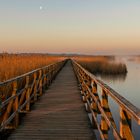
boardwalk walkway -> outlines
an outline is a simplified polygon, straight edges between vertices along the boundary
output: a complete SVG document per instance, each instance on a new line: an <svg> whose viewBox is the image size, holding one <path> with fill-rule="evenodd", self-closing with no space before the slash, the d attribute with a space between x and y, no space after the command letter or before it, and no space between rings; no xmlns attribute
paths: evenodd
<svg viewBox="0 0 140 140"><path fill-rule="evenodd" d="M54 139L61 140L88 140L92 139L92 140L96 139L88 118L83 102L81 101L80 92L78 88L77 82L71 65L69 61L58 75L50 87L42 97L40 97L40 100L33 105L32 110L32 111L27 114L26 115L23 119L23 120L20 126L10 135L9 140L33 140L31 139L38 140L56 140Z"/></svg>

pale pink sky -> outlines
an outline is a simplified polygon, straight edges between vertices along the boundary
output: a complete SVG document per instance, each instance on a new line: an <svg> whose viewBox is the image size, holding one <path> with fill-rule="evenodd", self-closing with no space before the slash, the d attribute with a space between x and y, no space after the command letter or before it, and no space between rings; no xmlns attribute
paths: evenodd
<svg viewBox="0 0 140 140"><path fill-rule="evenodd" d="M11 0L0 2L0 52L4 51L13 52L30 52L63 53L74 53L97 54L140 54L140 1L138 0L119 0L115 1L109 0L93 0L95 1L87 0L49 0L45 1L45 0L40 1L36 0ZM39 9L41 5L42 9Z"/></svg>

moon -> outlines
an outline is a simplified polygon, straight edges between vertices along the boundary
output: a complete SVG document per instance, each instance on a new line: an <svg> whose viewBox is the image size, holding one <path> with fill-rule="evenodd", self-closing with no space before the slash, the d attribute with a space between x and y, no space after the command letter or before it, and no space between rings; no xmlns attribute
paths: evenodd
<svg viewBox="0 0 140 140"><path fill-rule="evenodd" d="M40 6L40 10L44 9L42 8L44 7Z"/></svg>

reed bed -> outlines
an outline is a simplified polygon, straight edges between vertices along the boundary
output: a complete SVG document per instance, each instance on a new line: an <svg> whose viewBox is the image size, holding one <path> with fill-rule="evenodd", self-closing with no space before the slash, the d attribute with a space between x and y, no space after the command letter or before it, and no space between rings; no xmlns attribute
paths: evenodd
<svg viewBox="0 0 140 140"><path fill-rule="evenodd" d="M63 57L53 56L37 54L6 54L1 54L0 57L0 82L2 82L12 78L23 74L38 68L40 68L44 66L46 66L54 62L60 61L61 60L65 58Z"/></svg>
<svg viewBox="0 0 140 140"><path fill-rule="evenodd" d="M111 75L126 74L127 72L127 68L125 64L123 63L121 63L115 62L115 57L111 56L97 56L93 57L79 57L79 58L77 57L73 58L85 68L92 73L96 75L98 74Z"/></svg>
<svg viewBox="0 0 140 140"><path fill-rule="evenodd" d="M128 61L133 61L137 63L140 63L140 55L136 56L130 56L128 59Z"/></svg>

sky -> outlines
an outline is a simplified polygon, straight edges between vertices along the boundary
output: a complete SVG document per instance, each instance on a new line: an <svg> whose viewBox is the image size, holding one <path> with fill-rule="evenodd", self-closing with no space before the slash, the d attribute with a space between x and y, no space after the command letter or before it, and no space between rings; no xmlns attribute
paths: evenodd
<svg viewBox="0 0 140 140"><path fill-rule="evenodd" d="M6 51L7 52L18 53L22 52L59 53L70 53L95 54L140 54L140 0L0 0L0 52Z"/></svg>

